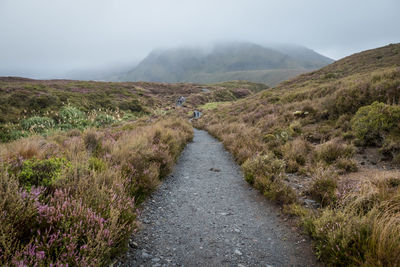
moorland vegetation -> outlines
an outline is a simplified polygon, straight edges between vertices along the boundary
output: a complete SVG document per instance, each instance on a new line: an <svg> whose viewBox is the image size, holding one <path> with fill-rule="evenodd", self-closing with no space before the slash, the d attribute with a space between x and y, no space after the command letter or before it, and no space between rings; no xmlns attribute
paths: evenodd
<svg viewBox="0 0 400 267"><path fill-rule="evenodd" d="M221 140L242 167L247 181L271 200L281 205L286 214L300 217L301 224L314 240L316 255L328 265L343 266L396 266L400 264L400 106L400 44L392 44L387 46L359 53L338 61L317 71L301 75L270 89L232 103L216 103L203 106L204 116L196 121L196 125L206 130Z"/></svg>

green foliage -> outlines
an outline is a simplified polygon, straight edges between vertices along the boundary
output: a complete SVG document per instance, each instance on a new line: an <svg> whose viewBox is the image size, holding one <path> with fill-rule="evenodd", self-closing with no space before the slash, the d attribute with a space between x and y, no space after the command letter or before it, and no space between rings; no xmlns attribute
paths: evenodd
<svg viewBox="0 0 400 267"><path fill-rule="evenodd" d="M119 108L123 110L128 110L132 112L143 112L144 110L143 106L141 104L138 99L131 99L133 100L121 102L119 105Z"/></svg>
<svg viewBox="0 0 400 267"><path fill-rule="evenodd" d="M106 170L107 166L105 162L101 159L95 157L91 157L88 162L89 164L89 169L99 172Z"/></svg>
<svg viewBox="0 0 400 267"><path fill-rule="evenodd" d="M51 158L42 160L33 158L34 159L26 160L23 163L20 171L17 175L20 183L25 187L29 189L33 186L43 186L48 187L54 184L60 176L63 168L69 166L69 163L63 158Z"/></svg>
<svg viewBox="0 0 400 267"><path fill-rule="evenodd" d="M284 175L285 165L284 161L278 159L272 154L268 154L266 155L259 155L245 161L242 166L245 176L245 180L259 190L268 198L279 204L288 204L296 202L297 197L294 191L287 185L282 181L283 175Z"/></svg>
<svg viewBox="0 0 400 267"><path fill-rule="evenodd" d="M20 138L28 136L28 132L16 129L15 125L1 125L0 123L0 142L8 142L16 140Z"/></svg>
<svg viewBox="0 0 400 267"><path fill-rule="evenodd" d="M371 105L361 107L351 121L352 127L356 137L361 140L364 145L380 145L388 132L397 127L400 120L400 106L388 105L383 103L375 102Z"/></svg>
<svg viewBox="0 0 400 267"><path fill-rule="evenodd" d="M83 128L88 125L88 121L85 114L77 108L72 106L65 106L60 109L60 110L58 114L59 123L59 127L64 130L65 129L79 128Z"/></svg>
<svg viewBox="0 0 400 267"><path fill-rule="evenodd" d="M94 121L94 123L96 127L100 127L110 125L116 123L117 121L113 116L103 113L101 113L97 115Z"/></svg>
<svg viewBox="0 0 400 267"><path fill-rule="evenodd" d="M284 170L285 166L284 162L280 160L275 158L274 154L269 154L265 155L260 155L252 158L245 161L242 166L245 176L246 181L253 185L257 176L267 176L271 180L279 179L278 177Z"/></svg>
<svg viewBox="0 0 400 267"><path fill-rule="evenodd" d="M206 110L213 110L221 106L222 105L228 103L226 102L209 102L211 103L207 103L199 107L199 109Z"/></svg>
<svg viewBox="0 0 400 267"><path fill-rule="evenodd" d="M43 133L55 127L54 120L52 119L47 117L43 117L35 116L27 119L25 119L21 121L21 125L22 129L36 133Z"/></svg>

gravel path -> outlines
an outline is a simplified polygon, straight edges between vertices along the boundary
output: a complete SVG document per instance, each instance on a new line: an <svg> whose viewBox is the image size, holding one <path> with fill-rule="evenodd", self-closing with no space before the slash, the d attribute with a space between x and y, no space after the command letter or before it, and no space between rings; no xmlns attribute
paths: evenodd
<svg viewBox="0 0 400 267"><path fill-rule="evenodd" d="M314 266L318 264L311 251L309 242L283 222L278 213L265 198L254 190L244 181L240 168L219 142L204 131L195 130L194 141L186 147L178 162L172 175L165 180L163 184L144 205L142 213L139 219L142 223L142 228L133 238L130 243L131 248L122 261L121 265L126 266Z"/></svg>

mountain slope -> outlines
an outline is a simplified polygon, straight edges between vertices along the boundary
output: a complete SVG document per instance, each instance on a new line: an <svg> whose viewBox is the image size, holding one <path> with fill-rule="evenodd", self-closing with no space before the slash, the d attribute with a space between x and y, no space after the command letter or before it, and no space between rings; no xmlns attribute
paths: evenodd
<svg viewBox="0 0 400 267"><path fill-rule="evenodd" d="M204 128L223 141L226 148L231 151L242 166L246 180L270 199L284 206L284 211L291 215L301 216L306 229L315 240L315 250L318 256L329 265L340 266L397 266L400 261L399 217L400 193L400 43L358 53L345 58L316 71L301 75L289 81L283 82L273 88L230 104L218 104L210 111L204 109L202 118L197 123L197 127Z"/></svg>
<svg viewBox="0 0 400 267"><path fill-rule="evenodd" d="M247 80L255 82L262 82L272 85L301 73L321 67L333 61L310 50L305 48L294 46L282 48L282 52L277 50L250 43L236 43L215 46L211 51L207 51L197 48L180 48L161 51L154 51L151 53L131 71L125 75L121 76L120 80L127 81L141 81L174 82L195 82L202 83L219 82L231 80Z"/></svg>

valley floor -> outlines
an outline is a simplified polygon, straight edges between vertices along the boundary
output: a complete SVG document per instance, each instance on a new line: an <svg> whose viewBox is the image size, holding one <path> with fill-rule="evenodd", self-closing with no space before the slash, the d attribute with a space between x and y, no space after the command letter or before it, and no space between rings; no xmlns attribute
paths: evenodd
<svg viewBox="0 0 400 267"><path fill-rule="evenodd" d="M119 264L123 266L264 266L315 266L319 264L312 252L310 243L304 236L300 235L279 217L279 213L266 201L264 197L249 186L244 180L240 168L234 161L230 154L223 148L222 144L204 131L195 130L194 140L185 149L172 174L163 184L148 200L143 206L142 214L138 217L142 224L141 229L132 238L130 242L131 248Z"/></svg>

